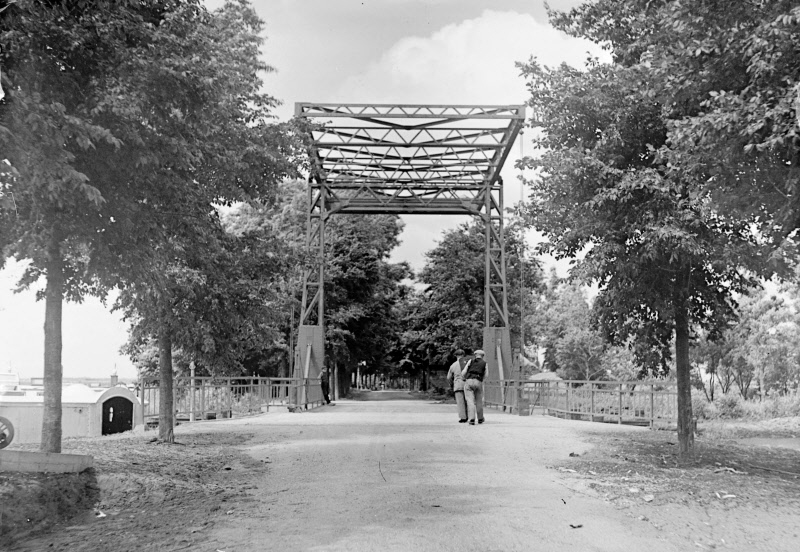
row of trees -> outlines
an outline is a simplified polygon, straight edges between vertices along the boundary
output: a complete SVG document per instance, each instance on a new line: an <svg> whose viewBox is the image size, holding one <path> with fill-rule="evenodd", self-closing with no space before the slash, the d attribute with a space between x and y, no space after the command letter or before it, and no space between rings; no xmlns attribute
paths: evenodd
<svg viewBox="0 0 800 552"><path fill-rule="evenodd" d="M397 217L384 215L375 216L338 215L330 218L326 226L326 283L325 296L326 358L329 363L342 366L341 384L345 386L350 381L346 370L353 370L358 362L365 361L372 372L384 370L389 360L387 354L395 335L399 332L396 314L399 305L410 291L403 281L413 276L407 264L388 262L389 255L397 244L403 226ZM224 215L223 222L230 232L239 235L276 235L275 250L261 252L269 259L282 260L283 273L263 281L263 285L279 292L282 302L270 306L272 311L283 322L271 325L277 336L273 343L273 355L263 358L257 373L263 375L287 375L293 353L291 346L298 322L302 293L302 278L307 252L305 248L307 183L297 180L289 180L281 184L279 197L273 206L263 208L241 203Z"/></svg>
<svg viewBox="0 0 800 552"><path fill-rule="evenodd" d="M539 170L533 181L527 220L549 238L545 251L569 259L585 254L573 273L584 281L596 283L599 290L594 307L598 326L611 344L631 343L638 363L650 370L664 370L674 358L678 386L680 451L686 453L692 448L689 336L702 330L713 342L736 316L735 297L753 286L755 278L779 273L793 256L797 226L800 149L798 99L800 43L797 32L800 10L792 0L737 2L711 0L683 3L660 0L597 0L564 13L550 13L552 24L570 35L591 39L611 51L612 63L589 60L585 70L543 67L534 59L519 65L531 93L532 126L540 130L535 143L541 154L522 162L522 166Z"/></svg>
<svg viewBox="0 0 800 552"><path fill-rule="evenodd" d="M30 262L20 286L45 281L44 419L41 450L59 453L61 445L61 310L64 299L79 301L88 294L105 297L111 289L121 290L118 305L135 324L134 343L153 338L158 344L164 397L171 397L172 351L176 343L205 361L237 360L262 338L250 311L269 311L267 297L276 292L251 285L271 268L247 252L264 246L257 239L233 238L222 228L217 206L239 201L270 201L280 180L297 172L302 144L291 126L274 124L270 114L277 101L261 92L261 75L271 69L258 59L263 25L246 1L231 2L211 13L197 0L48 1L22 0L6 5L0 14L4 100L0 101L0 155L3 166L0 187L15 200L12 210L5 201L0 207L0 262L11 256ZM172 441L172 405L165 399L160 412L161 438Z"/></svg>
<svg viewBox="0 0 800 552"><path fill-rule="evenodd" d="M800 305L800 291L797 281L782 282L775 290L757 289L741 299L739 319L723 331L721 337L712 341L705 334L699 336L691 357L695 369L695 386L703 390L708 401L714 401L718 391L724 394L731 392L739 393L743 399L796 392L800 384L800 321L798 309Z"/></svg>
<svg viewBox="0 0 800 552"><path fill-rule="evenodd" d="M704 391L707 401L714 401L719 394L736 393L746 400L771 395L783 395L797 392L800 387L800 288L797 277L780 282L770 282L764 287L759 285L736 297L737 301L736 316L714 337L707 331L697 329L690 343L691 382L694 387ZM665 371L653 372L635 358L633 344L613 345L604 340L601 330L597 325L589 290L577 282L558 278L553 272L539 293L532 297L533 308L527 319L531 335L527 341L528 351L534 356L539 353L543 360L535 369L555 372L564 379L587 380L633 380L646 377L669 378L674 376L674 359L668 359Z"/></svg>
<svg viewBox="0 0 800 552"><path fill-rule="evenodd" d="M475 349L481 347L484 321L484 261L485 233L482 221L474 220L444 234L438 244L426 254L426 264L417 277L419 288L408 294L400 318L401 331L396 342L396 355L410 360L416 365L430 365L442 369L454 361L452 354L456 348ZM521 328L520 317L532 307L532 293L541 287L542 275L539 263L526 255L522 226L519 220L514 220L505 229L506 272L512 348L520 348Z"/></svg>
<svg viewBox="0 0 800 552"><path fill-rule="evenodd" d="M174 371L194 362L202 374L287 374L305 267L306 184L296 178L304 167L306 130L300 123L275 124L269 113L277 101L261 92L261 75L271 69L258 59L263 25L246 1L231 2L211 13L197 0L99 2L19 0L0 12L4 98L0 102L0 243L4 255L30 261L21 287L45 281L45 417L42 450L60 451L61 303L91 294L105 298L112 289L132 328L127 350L142 366L160 370L163 397L159 423L162 440L172 440L171 384ZM679 388L679 431L681 452L691 449L691 338L701 336L696 358L715 374L747 361L760 388L791 384L779 345L792 329L768 298L751 304L764 326L730 325L751 303L736 300L761 278L782 272L793 257L800 148L795 112L799 10L788 1L729 4L703 0L689 7L667 1L601 0L550 18L560 30L603 43L613 53L613 64L590 60L585 70L541 67L534 59L519 66L529 86L538 155L522 161L520 167L537 169L527 210L507 226L506 247L512 347L545 349L545 366L569 377L662 373L674 366ZM478 220L443 235L412 287L409 266L387 262L403 226L396 217L336 216L327 227L326 357L347 370L364 361L369 371L415 373L426 366L447 366L452 349L480 344L483 315L483 227ZM539 265L525 253L523 233L531 225L550 238L543 251L564 258L581 258L572 274L599 289L591 309L577 286L544 279ZM702 352L726 342L740 347L747 338L751 357ZM761 354L775 361L755 363Z"/></svg>

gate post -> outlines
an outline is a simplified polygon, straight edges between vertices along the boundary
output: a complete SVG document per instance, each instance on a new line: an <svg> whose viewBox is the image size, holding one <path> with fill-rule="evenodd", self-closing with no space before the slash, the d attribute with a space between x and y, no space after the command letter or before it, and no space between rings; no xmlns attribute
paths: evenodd
<svg viewBox="0 0 800 552"><path fill-rule="evenodd" d="M196 421L195 418L195 374L196 376L195 368L195 364L193 360L190 364L190 384L189 388L190 396L190 406L189 421L192 422Z"/></svg>

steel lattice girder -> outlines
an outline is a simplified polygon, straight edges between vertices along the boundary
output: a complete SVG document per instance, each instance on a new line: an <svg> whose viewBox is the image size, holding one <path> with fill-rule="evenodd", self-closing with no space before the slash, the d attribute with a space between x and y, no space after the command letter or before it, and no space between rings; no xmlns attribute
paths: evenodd
<svg viewBox="0 0 800 552"><path fill-rule="evenodd" d="M465 188L477 189L498 183L500 170L520 129L524 123L525 106L473 106L316 104L298 103L294 114L321 123L313 132L312 178L332 188L342 188L356 192L368 190L360 199L379 198L382 194L391 197L398 213L406 212L402 207L419 195L454 194ZM451 206L444 206L449 213Z"/></svg>
<svg viewBox="0 0 800 552"><path fill-rule="evenodd" d="M297 103L294 114L317 123L312 135L308 244L316 253L318 267L306 275L301 324L323 323L324 257L324 228L327 217L335 213L388 214L464 214L481 216L486 228L485 273L485 325L506 327L508 323L503 227L503 209L501 169L524 122L525 106L344 104Z"/></svg>

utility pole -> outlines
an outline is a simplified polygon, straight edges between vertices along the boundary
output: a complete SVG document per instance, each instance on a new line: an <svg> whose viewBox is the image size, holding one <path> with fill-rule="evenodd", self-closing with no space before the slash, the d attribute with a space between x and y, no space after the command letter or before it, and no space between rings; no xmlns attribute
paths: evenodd
<svg viewBox="0 0 800 552"><path fill-rule="evenodd" d="M519 380L522 381L523 369L523 361L525 349L525 267L525 247L526 243L524 230L521 235L520 272L520 347L519 370ZM520 202L522 208L525 203L524 188L524 181L522 169L519 176L520 186ZM523 141L523 132L521 129L517 137L520 145L520 159L524 159Z"/></svg>

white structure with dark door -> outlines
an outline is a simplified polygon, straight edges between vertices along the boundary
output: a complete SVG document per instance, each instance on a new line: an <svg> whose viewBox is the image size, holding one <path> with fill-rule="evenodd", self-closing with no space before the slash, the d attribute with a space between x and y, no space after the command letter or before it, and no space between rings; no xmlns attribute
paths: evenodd
<svg viewBox="0 0 800 552"><path fill-rule="evenodd" d="M94 388L83 385L70 385L64 387L62 393L62 434L63 438L100 436L128 431L142 424L138 398L127 387ZM0 391L0 415L10 421L14 428L14 439L11 445L40 442L43 413L43 400L42 391L29 389L16 391Z"/></svg>

